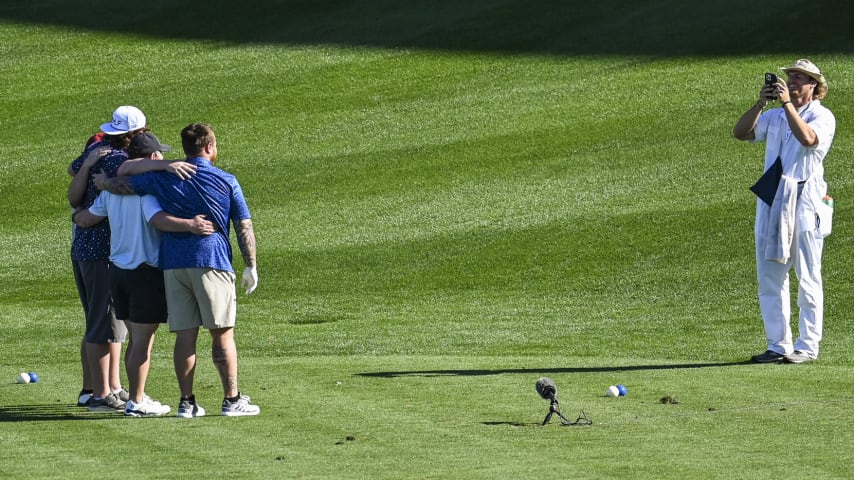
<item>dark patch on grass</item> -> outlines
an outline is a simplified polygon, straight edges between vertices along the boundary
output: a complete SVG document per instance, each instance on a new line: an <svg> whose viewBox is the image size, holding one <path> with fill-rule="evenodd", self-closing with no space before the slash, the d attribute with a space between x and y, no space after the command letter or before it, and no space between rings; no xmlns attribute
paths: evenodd
<svg viewBox="0 0 854 480"><path fill-rule="evenodd" d="M482 422L483 425L490 426L502 426L525 427L538 427L542 425L540 423L522 422L500 421L492 421L490 422Z"/></svg>
<svg viewBox="0 0 854 480"><path fill-rule="evenodd" d="M585 373L648 370L660 370L706 368L725 367L753 364L749 359L744 361L690 364L639 365L603 367L585 367L512 369L474 369L418 371L375 372L357 373L356 375L368 377L394 378L404 376L422 376L426 377L443 376L479 376L507 374Z"/></svg>
<svg viewBox="0 0 854 480"><path fill-rule="evenodd" d="M166 0L147 1L145 11L128 12L105 0L66 0L51 2L47 9L43 2L7 2L0 7L0 18L10 21L60 25L83 29L183 39L188 38L237 43L287 44L326 44L388 48L416 48L436 50L573 55L742 55L788 51L789 45L778 38L780 25L793 24L801 19L822 18L819 22L798 21L800 36L810 39L810 52L852 52L847 16L826 13L847 11L849 5L843 1L803 2L784 0L776 5L777 15L768 15L767 4L737 0L665 2L627 2L616 0L593 2L567 2L551 0L459 2L455 0L403 2L392 0L343 1L271 0L248 3L223 0L210 0L202 10ZM186 25L206 25L205 29L190 28ZM149 27L156 20L157 29Z"/></svg>
<svg viewBox="0 0 854 480"><path fill-rule="evenodd" d="M52 404L34 404L32 405L13 405L0 407L0 423L11 422L52 421L75 420L97 420L120 419L125 417L119 413L114 414L108 413L91 413L87 410L76 406Z"/></svg>
<svg viewBox="0 0 854 480"><path fill-rule="evenodd" d="M317 324L334 323L345 319L344 317L339 315L319 314L308 314L306 315L299 315L294 317L289 320L289 323L296 325L310 325Z"/></svg>

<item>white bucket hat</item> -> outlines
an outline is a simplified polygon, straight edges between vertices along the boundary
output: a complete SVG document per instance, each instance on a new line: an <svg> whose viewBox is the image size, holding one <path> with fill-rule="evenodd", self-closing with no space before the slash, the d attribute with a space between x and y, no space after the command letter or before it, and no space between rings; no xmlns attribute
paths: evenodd
<svg viewBox="0 0 854 480"><path fill-rule="evenodd" d="M794 71L800 72L816 80L820 84L825 84L826 81L818 67L808 59L799 59L790 67L782 67L779 69L788 74L789 72Z"/></svg>

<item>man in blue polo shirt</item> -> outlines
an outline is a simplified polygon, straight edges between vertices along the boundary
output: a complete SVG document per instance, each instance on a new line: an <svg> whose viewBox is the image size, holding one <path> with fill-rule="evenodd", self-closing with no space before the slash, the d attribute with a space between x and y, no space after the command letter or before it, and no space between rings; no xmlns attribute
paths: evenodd
<svg viewBox="0 0 854 480"><path fill-rule="evenodd" d="M119 175L103 185L107 190L119 193L149 194L156 197L164 211L177 217L190 219L202 214L216 226L216 232L208 236L200 236L189 233L161 232L160 266L164 271L170 330L176 333L174 356L175 368L181 394L178 416L186 419L204 415L204 409L196 403L193 388L196 359L196 344L199 326L208 329L212 336L212 358L220 376L224 393L221 414L225 416L257 415L261 410L239 391L237 377L237 350L233 332L236 319L236 289L229 233L232 221L245 267L242 282L247 294L252 293L258 284L255 239L250 213L240 185L234 176L214 166L218 152L215 134L209 125L195 122L181 131L182 145L187 162L196 166L196 173L186 181L162 171L143 171L162 167L164 162L126 162L126 166L118 171Z"/></svg>

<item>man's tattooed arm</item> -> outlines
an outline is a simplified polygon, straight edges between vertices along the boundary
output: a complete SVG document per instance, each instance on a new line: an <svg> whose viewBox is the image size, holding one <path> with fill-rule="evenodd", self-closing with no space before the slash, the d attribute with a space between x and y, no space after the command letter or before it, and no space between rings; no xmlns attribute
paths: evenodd
<svg viewBox="0 0 854 480"><path fill-rule="evenodd" d="M235 225L235 229L237 234L237 242L242 255L245 267L250 268L256 267L256 241L252 221L251 219L244 219Z"/></svg>

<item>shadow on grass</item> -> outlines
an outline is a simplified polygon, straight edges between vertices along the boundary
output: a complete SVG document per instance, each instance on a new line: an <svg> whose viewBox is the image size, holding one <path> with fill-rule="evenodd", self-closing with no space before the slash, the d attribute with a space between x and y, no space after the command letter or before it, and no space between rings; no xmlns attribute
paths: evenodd
<svg viewBox="0 0 854 480"><path fill-rule="evenodd" d="M744 361L689 364L637 365L605 367L581 367L547 368L505 369L458 369L436 370L378 372L356 373L356 375L367 377L391 378L409 376L433 377L438 376L481 376L505 374L533 374L588 373L646 370L658 370L712 368L754 364L749 359Z"/></svg>
<svg viewBox="0 0 854 480"><path fill-rule="evenodd" d="M91 413L84 409L76 406L51 404L42 404L40 405L22 405L0 406L0 423L13 422L49 421L74 420L106 420L110 419L125 418L117 414Z"/></svg>
<svg viewBox="0 0 854 480"><path fill-rule="evenodd" d="M482 425L491 426L500 426L523 427L543 427L542 423L538 422L523 422L501 421L490 421L488 422L481 422Z"/></svg>
<svg viewBox="0 0 854 480"><path fill-rule="evenodd" d="M143 9L117 8L115 2L104 0L60 0L48 2L3 2L0 6L0 20L71 27L76 29L168 38L211 40L231 43L315 45L319 44L439 50L570 55L743 55L791 52L791 45L779 35L780 25L797 25L798 36L809 39L809 53L844 53L852 51L854 37L849 35L849 16L837 14L850 8L845 0L818 0L811 2L779 0L772 16L766 2L679 0L659 2L627 2L620 0L602 0L595 2L569 2L558 0L482 0L474 3L454 0L365 0L358 2L342 0L260 0L253 2L233 2L229 0L208 0L203 9L170 0L149 0ZM104 49L105 60L109 58L109 49Z"/></svg>

